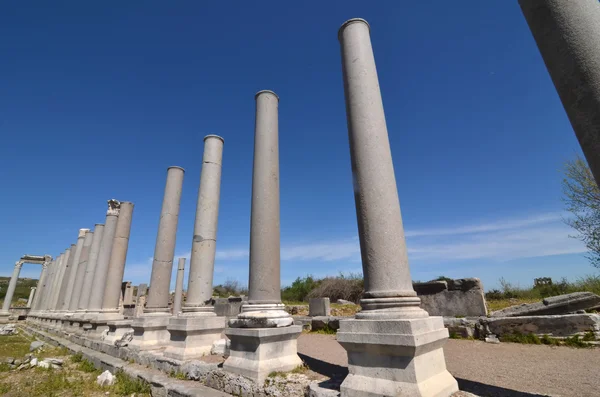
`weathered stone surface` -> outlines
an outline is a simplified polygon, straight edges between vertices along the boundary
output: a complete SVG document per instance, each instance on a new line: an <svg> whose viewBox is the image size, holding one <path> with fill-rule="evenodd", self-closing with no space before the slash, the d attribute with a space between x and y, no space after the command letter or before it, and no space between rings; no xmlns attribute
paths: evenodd
<svg viewBox="0 0 600 397"><path fill-rule="evenodd" d="M336 303L344 305L349 304L355 304L357 303L346 300L342 299L338 299Z"/></svg>
<svg viewBox="0 0 600 397"><path fill-rule="evenodd" d="M310 383L308 393L308 397L336 397L340 396L339 385L336 385L337 389L330 387L326 382L318 383Z"/></svg>
<svg viewBox="0 0 600 397"><path fill-rule="evenodd" d="M213 343L210 353L213 355L217 355L228 356L229 352L228 353L229 348L228 344L229 340L227 339L219 339Z"/></svg>
<svg viewBox="0 0 600 397"><path fill-rule="evenodd" d="M491 313L491 317L537 316L546 315L565 314L575 312L579 310L593 309L600 307L600 296L589 292L578 292L547 298L540 302L529 304L523 304L510 307L497 311Z"/></svg>
<svg viewBox="0 0 600 397"><path fill-rule="evenodd" d="M311 298L309 302L309 316L313 317L320 316L330 316L331 312L330 307L330 298Z"/></svg>
<svg viewBox="0 0 600 397"><path fill-rule="evenodd" d="M452 335L458 336L462 338L473 338L478 336L476 327L479 322L479 318L472 319L460 318L454 318L444 317L444 325L448 330L449 334Z"/></svg>
<svg viewBox="0 0 600 397"><path fill-rule="evenodd" d="M228 298L216 298L214 305L214 311L217 316L230 317L234 317L240 314L243 303L244 303L241 297L230 297Z"/></svg>
<svg viewBox="0 0 600 397"><path fill-rule="evenodd" d="M97 384L101 386L101 387L110 386L114 384L116 380L116 377L109 371L107 370L97 377Z"/></svg>
<svg viewBox="0 0 600 397"><path fill-rule="evenodd" d="M40 349L44 344L44 342L40 341L35 341L31 342L29 350L31 352Z"/></svg>
<svg viewBox="0 0 600 397"><path fill-rule="evenodd" d="M4 336L5 335L12 335L17 333L17 330L14 324L7 324L1 327L0 328L0 335Z"/></svg>
<svg viewBox="0 0 600 397"><path fill-rule="evenodd" d="M331 330L338 330L340 326L340 320L349 319L346 317L320 316L318 317L313 317L311 323L311 330L315 331L322 330L327 328Z"/></svg>
<svg viewBox="0 0 600 397"><path fill-rule="evenodd" d="M483 287L480 280L476 278L468 278L443 281L435 281L424 283L414 283L413 286L418 295L421 300L421 307L433 316L483 316L487 315L487 307L485 299Z"/></svg>
<svg viewBox="0 0 600 397"><path fill-rule="evenodd" d="M30 365L32 367L34 367L38 365L38 360L37 358L33 358L32 360L31 358Z"/></svg>
<svg viewBox="0 0 600 397"><path fill-rule="evenodd" d="M566 337L576 335L582 335L590 331L594 332L596 339L600 339L600 315L596 314L572 314L569 315L529 316L497 318L488 318L479 320L487 327L488 332L500 336L513 333L529 334L546 335L556 337Z"/></svg>
<svg viewBox="0 0 600 397"><path fill-rule="evenodd" d="M213 371L217 370L217 364L211 364L196 360L186 362L181 368L181 372L186 376L186 378L204 383L208 374Z"/></svg>

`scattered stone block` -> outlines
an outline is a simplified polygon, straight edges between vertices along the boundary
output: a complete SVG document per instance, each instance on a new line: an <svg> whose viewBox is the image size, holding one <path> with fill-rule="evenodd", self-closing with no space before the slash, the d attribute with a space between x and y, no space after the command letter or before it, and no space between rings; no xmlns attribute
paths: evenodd
<svg viewBox="0 0 600 397"><path fill-rule="evenodd" d="M524 304L513 306L497 311L491 313L490 317L506 317L529 316L555 315L573 313L579 310L590 310L600 307L600 296L589 292L578 292L569 294L546 298L540 302L529 304Z"/></svg>
<svg viewBox="0 0 600 397"><path fill-rule="evenodd" d="M230 297L228 298L216 298L214 305L214 309L217 316L231 317L235 317L241 312L241 308L244 302L242 297Z"/></svg>
<svg viewBox="0 0 600 397"><path fill-rule="evenodd" d="M546 335L554 337L567 337L577 335L582 335L590 331L594 332L596 339L600 339L600 315L596 314L570 314L568 315L530 316L495 318L488 318L479 320L486 326L489 333L500 335L516 333L527 334L532 333L539 336Z"/></svg>
<svg viewBox="0 0 600 397"><path fill-rule="evenodd" d="M483 286L480 280L476 278L467 278L444 281L435 281L423 283L414 283L413 286L418 296L421 300L421 308L427 311L430 316L446 316L448 317L461 316L467 317L472 316L483 316L487 315L487 307L484 294Z"/></svg>
<svg viewBox="0 0 600 397"><path fill-rule="evenodd" d="M309 302L309 316L313 317L320 316L330 316L331 312L330 307L330 298L311 298Z"/></svg>
<svg viewBox="0 0 600 397"><path fill-rule="evenodd" d="M32 342L31 342L29 350L31 352L35 351L41 348L44 344L44 342L40 341L34 341Z"/></svg>
<svg viewBox="0 0 600 397"><path fill-rule="evenodd" d="M486 343L499 344L500 342L500 341L495 334L491 334L484 338Z"/></svg>
<svg viewBox="0 0 600 397"><path fill-rule="evenodd" d="M51 364L49 362L43 361L39 361L37 365L38 367L42 368L46 368L46 369L51 367Z"/></svg>
<svg viewBox="0 0 600 397"><path fill-rule="evenodd" d="M474 320L465 318L454 318L444 317L444 325L448 330L449 334L458 336L462 338L476 338L476 326L478 322L478 318Z"/></svg>
<svg viewBox="0 0 600 397"><path fill-rule="evenodd" d="M109 371L107 370L97 377L97 384L101 386L101 387L110 386L114 384L116 380L115 376Z"/></svg>
<svg viewBox="0 0 600 397"><path fill-rule="evenodd" d="M185 374L186 378L192 380L199 381L203 383L206 381L207 375L217 369L217 364L211 364L196 360L191 361L187 362L181 367L181 371Z"/></svg>
<svg viewBox="0 0 600 397"><path fill-rule="evenodd" d="M9 358L6 358L5 362L8 364L14 364L15 360L15 359L11 357L7 357Z"/></svg>
<svg viewBox="0 0 600 397"><path fill-rule="evenodd" d="M3 336L12 335L18 333L14 324L7 324L1 327L0 328L0 335Z"/></svg>
<svg viewBox="0 0 600 397"><path fill-rule="evenodd" d="M31 359L30 363L30 367L34 367L38 365L38 359L36 358L32 358L34 359Z"/></svg>
<svg viewBox="0 0 600 397"><path fill-rule="evenodd" d="M43 360L43 361L47 362L53 365L62 366L64 362L64 360L56 358L47 358Z"/></svg>
<svg viewBox="0 0 600 397"><path fill-rule="evenodd" d="M322 330L328 328L332 330L338 330L340 326L339 320L345 317L323 316L313 317L311 323L311 331L317 331Z"/></svg>
<svg viewBox="0 0 600 397"><path fill-rule="evenodd" d="M227 353L228 347L228 340L226 339L220 339L214 342L210 353L214 355L219 355L223 356L228 355L228 351Z"/></svg>

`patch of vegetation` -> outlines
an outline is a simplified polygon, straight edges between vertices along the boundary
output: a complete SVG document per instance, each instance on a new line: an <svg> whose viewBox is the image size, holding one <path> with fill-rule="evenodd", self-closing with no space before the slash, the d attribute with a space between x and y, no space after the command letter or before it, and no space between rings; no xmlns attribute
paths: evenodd
<svg viewBox="0 0 600 397"><path fill-rule="evenodd" d="M185 373L173 370L171 370L169 374L170 377L181 380L186 380L187 378L185 374Z"/></svg>
<svg viewBox="0 0 600 397"><path fill-rule="evenodd" d="M11 370L10 365L4 362L2 363L0 363L0 372L7 372Z"/></svg>
<svg viewBox="0 0 600 397"><path fill-rule="evenodd" d="M248 291L247 287L241 285L238 281L234 280L227 280L224 284L220 284L213 287L213 296L221 297L222 298L226 298L230 296L234 296L247 295Z"/></svg>
<svg viewBox="0 0 600 397"><path fill-rule="evenodd" d="M555 346L559 346L561 344L559 339L552 338L545 334L540 338L540 339L541 343L545 345Z"/></svg>
<svg viewBox="0 0 600 397"><path fill-rule="evenodd" d="M73 363L81 363L83 359L83 354L80 352L76 352L78 353L74 354L70 357L70 361Z"/></svg>
<svg viewBox="0 0 600 397"><path fill-rule="evenodd" d="M582 340L588 342L597 340L594 332L592 331L587 331L584 335L582 339Z"/></svg>
<svg viewBox="0 0 600 397"><path fill-rule="evenodd" d="M21 332L20 331L17 335L0 336L0 357L9 357L20 358L24 356L29 353L29 349L31 342L35 339L26 335Z"/></svg>
<svg viewBox="0 0 600 397"><path fill-rule="evenodd" d="M137 396L144 395L150 395L151 389L150 384L144 380L138 378L134 379L125 374L123 371L118 371L115 376L116 376L116 382L113 388L114 392L122 396L129 396L133 394Z"/></svg>
<svg viewBox="0 0 600 397"><path fill-rule="evenodd" d="M11 386L8 384L4 383L0 383L0 395L4 395L8 393L11 390Z"/></svg>
<svg viewBox="0 0 600 397"><path fill-rule="evenodd" d="M505 334L500 336L499 338L501 342L508 342L526 344L534 344L539 345L543 343L538 336L532 333L527 334L523 334L519 332L514 332L511 334Z"/></svg>
<svg viewBox="0 0 600 397"><path fill-rule="evenodd" d="M18 307L25 307L32 287L37 287L38 279L23 278L19 278L15 289L11 306ZM10 277L0 277L0 301L4 301L5 296L10 279Z"/></svg>
<svg viewBox="0 0 600 397"><path fill-rule="evenodd" d="M291 285L282 289L281 293L282 299L286 301L295 302L295 304L306 304L308 294L320 285L321 280L316 279L311 274L303 278L298 277Z"/></svg>
<svg viewBox="0 0 600 397"><path fill-rule="evenodd" d="M586 348L591 346L590 344L580 339L579 335L575 335L567 338L563 341L566 346L578 348Z"/></svg>
<svg viewBox="0 0 600 397"><path fill-rule="evenodd" d="M97 372L100 373L100 371L96 369L96 368L93 363L85 359L83 359L79 364L78 369L83 372L89 373L93 373Z"/></svg>

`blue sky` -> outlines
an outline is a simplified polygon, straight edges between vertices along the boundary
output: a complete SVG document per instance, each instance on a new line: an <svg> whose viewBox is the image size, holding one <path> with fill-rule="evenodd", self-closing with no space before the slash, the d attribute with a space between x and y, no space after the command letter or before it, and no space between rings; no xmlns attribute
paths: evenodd
<svg viewBox="0 0 600 397"><path fill-rule="evenodd" d="M360 16L370 22L408 244L413 279L426 280L440 276L481 278L487 288L497 287L499 277L527 286L538 276L577 278L595 271L583 257L583 244L568 237L571 231L562 223L561 166L581 151L516 0L438 2L248 2L144 1L92 3L75 1L3 3L0 7L0 156L2 224L0 231L0 274L9 275L15 260L24 253L57 255L76 240L78 229L103 222L107 198L134 201L135 207L125 279L148 283L167 166L176 165L186 168L175 256L186 256L190 251L204 135L217 134L225 138L215 284L232 278L247 284L250 204L255 91L271 88L280 96L280 132L282 285L307 274L322 276L361 270L353 197L337 28L347 19ZM22 275L37 277L40 268L25 265Z"/></svg>

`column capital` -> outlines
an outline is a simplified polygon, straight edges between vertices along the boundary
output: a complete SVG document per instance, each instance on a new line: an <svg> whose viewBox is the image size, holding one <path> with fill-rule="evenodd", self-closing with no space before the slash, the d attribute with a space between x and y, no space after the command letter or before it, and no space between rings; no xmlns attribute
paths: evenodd
<svg viewBox="0 0 600 397"><path fill-rule="evenodd" d="M15 268L19 268L19 270L22 266L24 262L20 261L17 261L15 264Z"/></svg>
<svg viewBox="0 0 600 397"><path fill-rule="evenodd" d="M111 199L107 201L108 204L107 215L114 215L118 216L120 211L120 205L121 205L120 201L119 201L115 199Z"/></svg>

